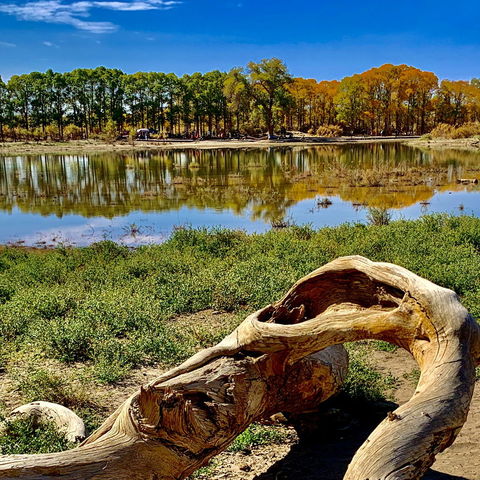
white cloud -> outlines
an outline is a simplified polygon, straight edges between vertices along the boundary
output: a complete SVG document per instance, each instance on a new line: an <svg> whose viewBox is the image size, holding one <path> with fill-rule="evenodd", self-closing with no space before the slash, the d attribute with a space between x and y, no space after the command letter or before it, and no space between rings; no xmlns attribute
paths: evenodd
<svg viewBox="0 0 480 480"><path fill-rule="evenodd" d="M0 41L0 47L3 47L12 48L16 47L16 44L10 42Z"/></svg>
<svg viewBox="0 0 480 480"><path fill-rule="evenodd" d="M43 45L51 48L55 47L53 48L59 48L59 46L52 42L48 41L44 41L43 44Z"/></svg>
<svg viewBox="0 0 480 480"><path fill-rule="evenodd" d="M133 0L129 1L87 0L78 0L74 1L62 0L31 0L33 1L9 3L4 5L0 5L0 12L16 16L19 20L63 24L70 25L78 29L88 31L92 33L111 33L118 29L117 25L107 21L95 21L87 20L91 15L91 11L95 9L103 9L130 12L139 11L169 9L181 2L174 0Z"/></svg>

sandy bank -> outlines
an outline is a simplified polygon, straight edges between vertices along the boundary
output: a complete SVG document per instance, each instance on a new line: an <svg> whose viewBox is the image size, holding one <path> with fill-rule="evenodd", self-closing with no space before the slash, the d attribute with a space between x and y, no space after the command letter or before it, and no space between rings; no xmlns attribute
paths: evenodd
<svg viewBox="0 0 480 480"><path fill-rule="evenodd" d="M93 140L89 140L62 142L8 142L0 143L0 155L23 155L80 153L121 152L126 152L134 150L159 150L182 149L216 149L267 148L283 146L287 147L356 144L394 142L401 142L418 138L419 137L365 137L348 137L326 138L310 137L296 138L289 140L209 140L197 141L179 140L153 141L135 141L133 145L122 141L111 143Z"/></svg>
<svg viewBox="0 0 480 480"><path fill-rule="evenodd" d="M476 151L480 152L480 138L475 138L459 139L441 139L441 138L426 140L428 139L418 138L409 140L404 143L412 146L433 149L459 149L472 151Z"/></svg>

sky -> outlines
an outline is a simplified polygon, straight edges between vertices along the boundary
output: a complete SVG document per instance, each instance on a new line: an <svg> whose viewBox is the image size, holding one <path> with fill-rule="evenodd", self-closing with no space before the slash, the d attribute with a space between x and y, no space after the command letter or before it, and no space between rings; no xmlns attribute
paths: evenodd
<svg viewBox="0 0 480 480"><path fill-rule="evenodd" d="M476 0L405 0L401 2L345 0L340 2L320 0L79 0L0 0L0 74L4 80L15 74L51 69L62 72L78 68L92 68L100 65L121 69L126 72L149 71L173 72L180 75L217 69L225 71L264 58L277 57L283 59L294 76L324 80L338 79L387 63L403 63L436 73L440 77L454 80L480 77L480 2Z"/></svg>

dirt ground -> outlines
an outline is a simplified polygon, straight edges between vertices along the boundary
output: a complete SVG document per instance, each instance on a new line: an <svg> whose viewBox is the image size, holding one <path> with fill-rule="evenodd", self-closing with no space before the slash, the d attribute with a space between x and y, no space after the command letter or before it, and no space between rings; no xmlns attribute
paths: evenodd
<svg viewBox="0 0 480 480"><path fill-rule="evenodd" d="M409 146L420 147L431 149L456 149L472 151L480 151L480 139L476 138L458 139L439 139L439 138L428 140L423 139L419 138L420 139L413 139L406 142Z"/></svg>
<svg viewBox="0 0 480 480"><path fill-rule="evenodd" d="M234 149L257 148L269 148L277 146L292 147L304 147L320 145L341 145L391 142L402 143L412 146L433 149L456 149L474 151L480 151L480 142L479 138L459 139L434 139L428 140L417 137L367 137L363 136L349 137L337 137L333 138L300 136L292 139L264 140L265 139L223 140L186 140L176 139L141 141L137 140L132 143L125 141L106 142L98 140L82 140L59 142L40 141L16 142L0 142L0 155L28 155L51 154L77 154L138 151L153 150L198 149Z"/></svg>

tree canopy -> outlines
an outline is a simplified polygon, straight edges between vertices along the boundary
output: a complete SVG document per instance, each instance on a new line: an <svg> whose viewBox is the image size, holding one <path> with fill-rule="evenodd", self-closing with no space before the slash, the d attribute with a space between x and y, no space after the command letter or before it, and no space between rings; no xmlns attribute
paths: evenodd
<svg viewBox="0 0 480 480"><path fill-rule="evenodd" d="M274 58L249 63L245 68L237 67L228 72L216 71L179 76L172 73L150 72L125 73L120 70L101 67L93 69L77 69L62 74L51 70L12 76L6 83L0 79L0 138L19 139L43 138L62 139L87 138L100 134L113 124L119 133L143 127L156 129L162 136L182 135L196 138L210 136L227 136L240 133L251 135L271 134L286 129L314 134L329 131L372 135L421 134L431 131L438 124L445 123L456 127L480 120L480 80L440 81L435 74L411 66L387 64L337 81L318 81L314 79L294 78L280 59Z"/></svg>

